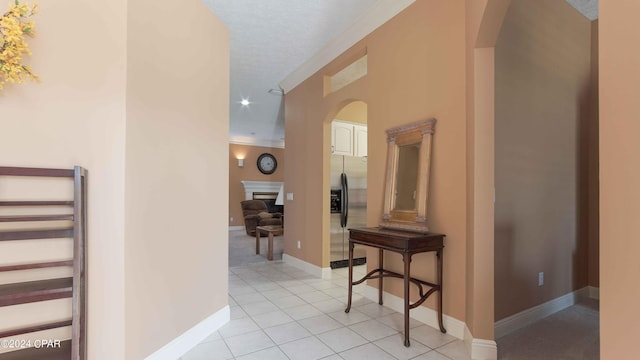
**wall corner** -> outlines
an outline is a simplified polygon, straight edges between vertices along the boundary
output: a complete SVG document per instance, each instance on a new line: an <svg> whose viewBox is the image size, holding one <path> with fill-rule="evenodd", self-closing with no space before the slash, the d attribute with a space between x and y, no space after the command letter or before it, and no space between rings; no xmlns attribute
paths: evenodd
<svg viewBox="0 0 640 360"><path fill-rule="evenodd" d="M497 360L497 344L494 340L478 339L474 338L468 326L465 326L464 342L468 353L473 360Z"/></svg>

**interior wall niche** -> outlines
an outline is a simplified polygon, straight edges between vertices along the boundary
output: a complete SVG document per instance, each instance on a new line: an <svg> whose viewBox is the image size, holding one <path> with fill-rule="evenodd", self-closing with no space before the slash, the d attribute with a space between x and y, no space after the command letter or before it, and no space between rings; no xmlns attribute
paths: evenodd
<svg viewBox="0 0 640 360"><path fill-rule="evenodd" d="M504 334L504 319L587 286L590 266L585 216L588 210L587 171L593 164L589 164L587 157L590 146L587 124L592 120L590 105L592 28L591 22L566 3L549 0L539 1L513 0L506 14L495 49L495 198L494 273L496 338ZM540 272L544 280L538 281Z"/></svg>
<svg viewBox="0 0 640 360"><path fill-rule="evenodd" d="M326 75L324 78L324 95L326 96L342 88L367 75L368 67L366 49L363 54L354 61L344 67L336 73L332 75Z"/></svg>

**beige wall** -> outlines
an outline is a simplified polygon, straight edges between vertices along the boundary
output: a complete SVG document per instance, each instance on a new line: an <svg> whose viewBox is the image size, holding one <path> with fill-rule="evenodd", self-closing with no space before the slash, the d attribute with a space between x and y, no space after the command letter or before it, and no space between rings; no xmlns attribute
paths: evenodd
<svg viewBox="0 0 640 360"><path fill-rule="evenodd" d="M467 229L466 266L466 324L474 338L494 340L494 192L494 128L495 106L495 86L494 47L510 0L466 0L466 122L467 126L466 181L467 190L466 199ZM472 345L467 340L467 346Z"/></svg>
<svg viewBox="0 0 640 360"><path fill-rule="evenodd" d="M591 91L591 23L564 1L544 0L533 2L526 0L512 0L498 39L495 56L496 72L495 157L496 164L495 247L495 319L498 320L588 285L588 236L586 229L588 217L587 170ZM545 272L544 285L538 288L538 272Z"/></svg>
<svg viewBox="0 0 640 360"><path fill-rule="evenodd" d="M585 142L587 146L587 194L588 198L587 202L587 211L588 257L588 280L590 286L599 287L599 186L599 103L598 90L599 86L598 39L598 19L591 23L591 97L589 113L590 117L587 129L588 140Z"/></svg>
<svg viewBox="0 0 640 360"><path fill-rule="evenodd" d="M466 86L473 88L472 104L473 116L467 118L468 145L467 154L467 212L468 216L467 223L468 235L467 239L466 302L466 324L475 338L486 339L494 339L494 230L494 204L493 200L494 176L494 48L468 48L472 55L473 83Z"/></svg>
<svg viewBox="0 0 640 360"><path fill-rule="evenodd" d="M269 181L284 182L284 149L267 147L229 144L229 226L243 226L244 224L240 201L245 200L245 189L241 182L245 180L252 181ZM266 152L274 155L278 163L277 169L273 174L267 175L260 172L257 167L257 159L261 154ZM244 158L244 167L239 169L238 165L238 158Z"/></svg>
<svg viewBox="0 0 640 360"><path fill-rule="evenodd" d="M35 17L37 36L29 41L33 54L27 61L42 79L40 84L7 85L0 95L0 164L9 166L70 167L77 164L89 169L88 248L88 327L89 359L124 359L124 240L125 87L126 83L126 2L121 0L106 2L60 0L39 2L40 14ZM33 249L22 249L26 254L38 248Z"/></svg>
<svg viewBox="0 0 640 360"><path fill-rule="evenodd" d="M63 0L39 3L40 14L35 17L37 36L29 41L33 55L28 60L34 70L42 79L41 84L7 85L0 95L0 164L14 166L69 167L80 164L89 170L89 240L88 244L89 304L89 358L94 359L124 359L124 162L126 50L126 1L100 2Z"/></svg>
<svg viewBox="0 0 640 360"><path fill-rule="evenodd" d="M638 335L640 331L640 309L637 305L640 289L636 284L640 268L637 256L640 251L638 219L640 212L640 163L637 158L640 153L640 144L637 140L640 129L640 104L637 97L640 92L640 72L638 68L640 61L640 45L635 36L640 30L637 15L640 11L640 2L630 0L626 1L604 1L600 3L599 35L600 140L600 292L600 327L601 331L600 346L602 359L637 359Z"/></svg>
<svg viewBox="0 0 640 360"><path fill-rule="evenodd" d="M354 101L344 106L336 115L335 118L336 119L364 124L367 124L367 104L362 101Z"/></svg>
<svg viewBox="0 0 640 360"><path fill-rule="evenodd" d="M466 228L465 207L466 198L465 183L465 8L463 3L447 1L418 1L376 30L320 71L285 95L285 116L287 146L285 152L287 192L294 192L294 201L286 201L287 215L285 238L285 253L322 267L328 267L329 211L329 164L330 122L344 105L353 100L364 100L368 105L368 225L379 224L382 214L383 181L385 170L386 148L385 129L430 117L438 119L433 147L432 174L428 221L432 231L447 233L444 263L444 313L459 319L464 319L465 287L465 257ZM323 75L332 73L339 69L343 62L366 47L368 56L368 75L323 98ZM433 276L434 265L433 254L422 254L413 257L412 272L426 278ZM391 254L386 257L389 268L399 271L402 266L401 257ZM401 282L388 281L386 290L401 295ZM295 247L299 239L302 245L301 250ZM319 177L321 163L324 176ZM426 305L433 307L433 298Z"/></svg>
<svg viewBox="0 0 640 360"><path fill-rule="evenodd" d="M8 85L0 96L0 164L14 166L69 167L78 164L89 169L88 271L89 281L88 347L90 359L140 359L148 355L227 304L226 206L210 206L214 188L227 188L228 176L220 176L219 168L227 169L228 107L228 34L199 0L158 4L118 2L62 1L40 2L40 14L35 18L38 34L30 43L33 53L29 62L42 79L41 84ZM167 40L181 41L181 53L166 53ZM27 305L25 318L31 318L33 308ZM184 66L182 53L189 59L189 66ZM168 16L179 12L187 15L181 17ZM198 31L190 32L194 24L198 24ZM57 302L50 309L61 309ZM184 26L165 26L183 22Z"/></svg>
<svg viewBox="0 0 640 360"><path fill-rule="evenodd" d="M228 189L228 151L229 45L228 32L200 0L175 0L158 2L148 1L129 1L128 12L128 70L127 93L125 270L126 310L126 359L142 359L227 305L228 217L227 197L219 197L221 189Z"/></svg>

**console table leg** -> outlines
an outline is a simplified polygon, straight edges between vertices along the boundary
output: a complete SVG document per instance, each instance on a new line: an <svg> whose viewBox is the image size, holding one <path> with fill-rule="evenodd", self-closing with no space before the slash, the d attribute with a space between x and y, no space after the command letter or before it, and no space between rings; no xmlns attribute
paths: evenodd
<svg viewBox="0 0 640 360"><path fill-rule="evenodd" d="M410 293L409 289L410 283L410 272L411 254L407 253L403 253L404 269L404 330L405 338L404 343L405 347L410 347L409 332L409 322L410 300Z"/></svg>
<svg viewBox="0 0 640 360"><path fill-rule="evenodd" d="M437 279L439 288L438 291L438 320L440 329L442 333L446 333L446 330L443 325L442 296L443 298L443 261L442 250L437 250L436 254L437 260Z"/></svg>
<svg viewBox="0 0 640 360"><path fill-rule="evenodd" d="M347 308L345 309L345 313L349 313L351 306L352 302L352 298L353 276L353 262L354 244L350 241L349 242L348 276L348 299Z"/></svg>
<svg viewBox="0 0 640 360"><path fill-rule="evenodd" d="M379 274L379 305L383 305L383 275L383 250L381 247L379 250L379 264L378 268Z"/></svg>

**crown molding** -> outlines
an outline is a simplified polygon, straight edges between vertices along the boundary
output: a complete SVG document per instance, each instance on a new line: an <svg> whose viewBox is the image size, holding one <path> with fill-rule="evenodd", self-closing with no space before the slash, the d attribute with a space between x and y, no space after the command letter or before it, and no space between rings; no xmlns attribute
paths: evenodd
<svg viewBox="0 0 640 360"><path fill-rule="evenodd" d="M228 143L232 144L263 147L276 148L280 148L285 149L285 140L280 140L260 139L247 137L231 136Z"/></svg>
<svg viewBox="0 0 640 360"><path fill-rule="evenodd" d="M298 68L281 81L279 85L283 89L285 94L300 84L345 51L410 5L416 0L379 0L376 4L363 16L343 33L336 37L313 56Z"/></svg>

